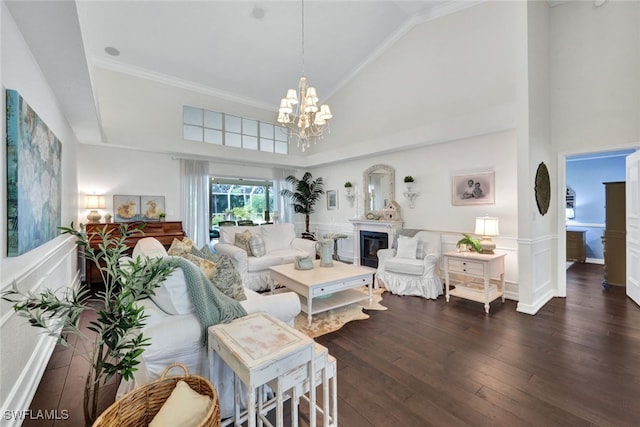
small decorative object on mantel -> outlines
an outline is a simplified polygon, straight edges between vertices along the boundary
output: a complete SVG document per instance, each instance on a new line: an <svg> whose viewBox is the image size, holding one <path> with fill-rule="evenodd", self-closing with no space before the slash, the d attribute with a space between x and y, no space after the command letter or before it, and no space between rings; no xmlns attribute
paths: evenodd
<svg viewBox="0 0 640 427"><path fill-rule="evenodd" d="M354 203L355 198L355 194L354 192L352 183L350 181L346 181L344 185L345 191L345 197L349 203L352 208Z"/></svg>
<svg viewBox="0 0 640 427"><path fill-rule="evenodd" d="M414 178L410 175L404 177L404 183L406 184L408 192L411 192L413 187L414 182Z"/></svg>
<svg viewBox="0 0 640 427"><path fill-rule="evenodd" d="M104 217L105 223L110 223L112 219L112 215L109 213L105 213Z"/></svg>
<svg viewBox="0 0 640 427"><path fill-rule="evenodd" d="M383 210L383 216L385 220L400 220L400 207L398 203L394 201L392 201L387 204Z"/></svg>
<svg viewBox="0 0 640 427"><path fill-rule="evenodd" d="M166 213L162 212L161 211L158 215L159 221L165 221L166 217Z"/></svg>

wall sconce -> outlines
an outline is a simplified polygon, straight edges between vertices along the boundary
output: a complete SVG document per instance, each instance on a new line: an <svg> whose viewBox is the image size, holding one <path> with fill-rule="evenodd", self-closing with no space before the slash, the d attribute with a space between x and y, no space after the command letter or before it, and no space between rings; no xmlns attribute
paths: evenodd
<svg viewBox="0 0 640 427"><path fill-rule="evenodd" d="M419 192L415 192L411 190L402 193L409 202L410 207L412 210L415 206L415 200L420 194Z"/></svg>
<svg viewBox="0 0 640 427"><path fill-rule="evenodd" d="M345 186L345 197L349 203L352 208L354 203L355 197L355 193L353 187L349 187Z"/></svg>
<svg viewBox="0 0 640 427"><path fill-rule="evenodd" d="M91 209L87 217L89 223L99 223L102 216L97 209L106 209L105 196L103 195L97 195L84 195L84 207L87 209Z"/></svg>
<svg viewBox="0 0 640 427"><path fill-rule="evenodd" d="M487 254L493 254L496 247L496 245L490 237L499 235L499 223L498 218L485 216L486 217L476 217L475 234L483 237L481 240L482 253Z"/></svg>

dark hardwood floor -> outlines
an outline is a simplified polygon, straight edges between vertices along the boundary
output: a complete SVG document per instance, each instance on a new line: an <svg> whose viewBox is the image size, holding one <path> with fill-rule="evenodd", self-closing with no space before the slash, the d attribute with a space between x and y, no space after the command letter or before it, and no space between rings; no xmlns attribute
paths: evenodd
<svg viewBox="0 0 640 427"><path fill-rule="evenodd" d="M575 264L568 270L567 299L555 298L534 316L517 313L515 301L493 302L489 316L484 314L482 304L452 298L450 304L442 297L435 301L384 294L383 305L388 306L388 311L369 311L370 319L348 323L339 331L317 338L338 360L339 425L344 427L381 426L631 426L640 425L640 408L637 397L640 393L640 308L625 296L625 288L613 287L605 291L601 286L602 265ZM82 393L72 381L82 376L73 364L66 375L51 375L60 363L51 362L31 409L69 408L71 399L77 399L79 409ZM71 418L80 417L79 422L69 421L48 424L30 422L23 425L81 425L82 413L71 412Z"/></svg>

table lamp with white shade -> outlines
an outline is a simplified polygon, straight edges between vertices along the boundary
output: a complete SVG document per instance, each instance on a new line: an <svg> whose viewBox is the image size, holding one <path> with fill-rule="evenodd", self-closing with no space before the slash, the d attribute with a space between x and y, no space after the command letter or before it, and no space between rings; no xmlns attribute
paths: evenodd
<svg viewBox="0 0 640 427"><path fill-rule="evenodd" d="M84 207L91 210L87 216L89 223L99 223L102 216L98 211L98 209L106 209L105 196L103 195L84 195Z"/></svg>
<svg viewBox="0 0 640 427"><path fill-rule="evenodd" d="M498 218L485 216L483 217L476 217L475 234L483 237L481 240L482 253L487 254L493 254L496 247L495 243L490 237L499 235L499 223Z"/></svg>

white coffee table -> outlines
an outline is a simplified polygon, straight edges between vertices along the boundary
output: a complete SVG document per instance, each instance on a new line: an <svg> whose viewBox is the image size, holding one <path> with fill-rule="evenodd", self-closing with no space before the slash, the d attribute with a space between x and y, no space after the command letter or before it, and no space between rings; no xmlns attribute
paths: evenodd
<svg viewBox="0 0 640 427"><path fill-rule="evenodd" d="M376 270L365 267L334 261L332 267L319 267L320 261L316 259L313 270L296 270L293 264L288 264L270 267L270 283L272 293L275 282L295 292L300 296L302 311L307 314L308 324L311 325L312 315L357 302L368 299L371 305L372 301L373 275ZM368 284L368 295L354 289Z"/></svg>

